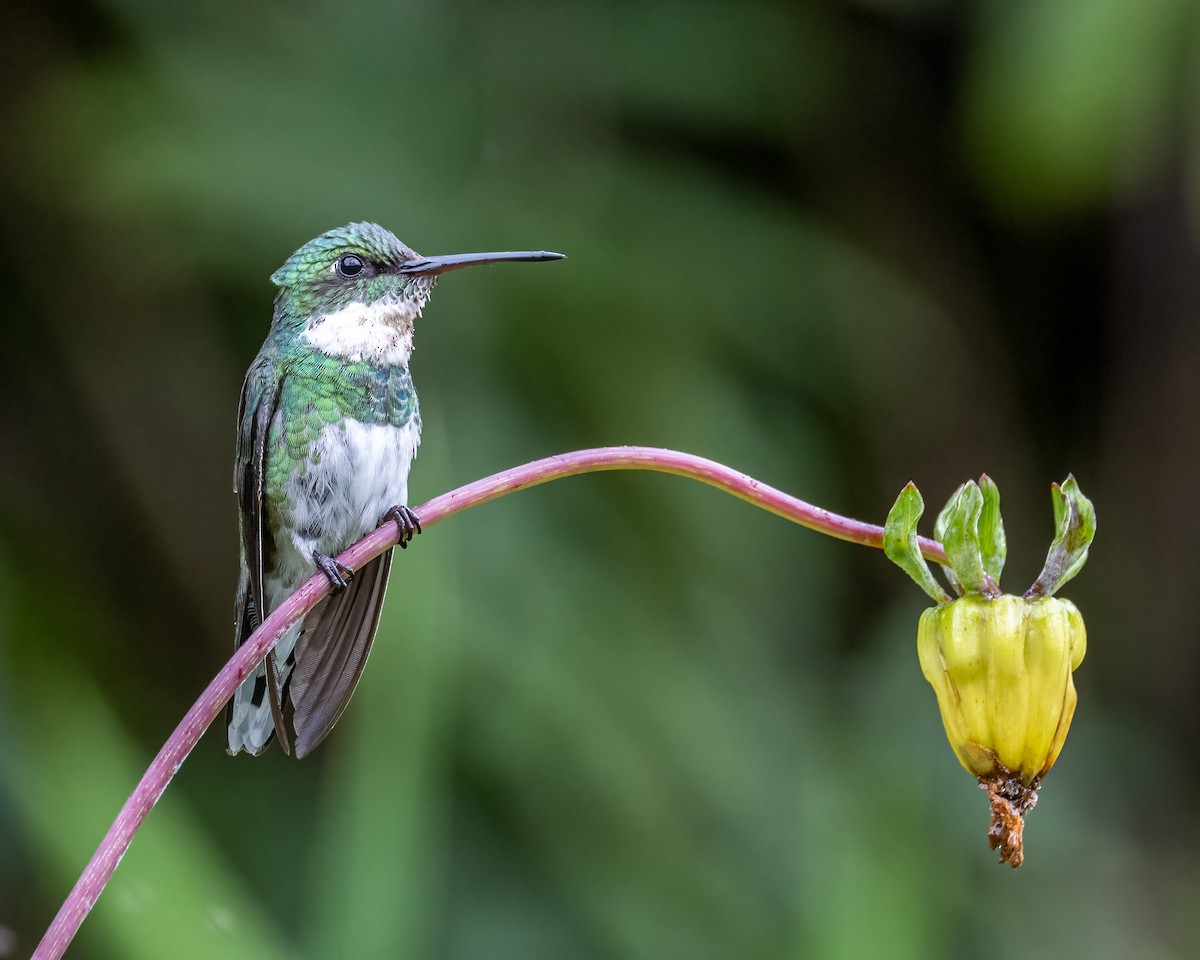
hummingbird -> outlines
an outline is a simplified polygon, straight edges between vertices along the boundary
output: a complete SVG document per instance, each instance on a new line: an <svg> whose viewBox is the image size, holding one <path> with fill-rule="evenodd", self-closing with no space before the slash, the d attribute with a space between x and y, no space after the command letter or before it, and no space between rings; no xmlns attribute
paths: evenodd
<svg viewBox="0 0 1200 960"><path fill-rule="evenodd" d="M387 519L396 522L402 549L420 529L420 519L408 508L408 475L421 439L421 414L409 369L415 320L420 317L438 277L449 270L500 262L562 260L562 254L544 251L518 251L423 257L375 223L353 223L324 233L300 247L270 278L278 289L270 332L245 377L238 408L234 487L240 511L240 574L236 597L235 646L240 646L273 610L319 569L329 580L333 591L285 634L264 661L241 683L228 708L228 752L259 755L276 736L285 752L305 757L326 737L343 712L363 670L378 624L392 559L391 549L355 573L333 558Z"/></svg>

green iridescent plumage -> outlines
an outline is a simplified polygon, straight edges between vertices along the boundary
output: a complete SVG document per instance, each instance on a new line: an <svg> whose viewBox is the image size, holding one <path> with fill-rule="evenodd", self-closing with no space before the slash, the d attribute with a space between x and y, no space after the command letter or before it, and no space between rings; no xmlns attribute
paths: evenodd
<svg viewBox="0 0 1200 960"><path fill-rule="evenodd" d="M370 271L351 278L341 277L329 268L337 259L348 254L358 256L366 263L384 265L420 259L419 255L382 227L369 223L353 223L321 235L297 250L270 278L280 289L276 302L274 332L282 328L301 326L312 316L338 309L352 302L372 303L384 298L404 296L409 287L416 293L420 287L426 296L432 284L432 278L417 276L402 278L386 271Z"/></svg>
<svg viewBox="0 0 1200 960"><path fill-rule="evenodd" d="M264 479L264 497L272 514L272 523L287 523L291 516L288 506L288 486L294 476L304 476L310 468L321 464L321 453L317 443L325 428L334 424L344 424L349 419L370 425L383 425L400 428L419 418L419 405L408 368L380 367L366 361L348 362L309 350L294 357L284 358L280 363L286 374L286 382L279 395L278 405L281 415L272 423L267 444L277 453L267 461Z"/></svg>
<svg viewBox="0 0 1200 960"><path fill-rule="evenodd" d="M280 638L274 651L242 684L230 706L228 751L259 754L276 735L300 757L314 749L337 721L357 683L377 627L392 557L391 550L352 573L332 558L387 518L398 523L402 547L420 525L407 506L409 470L420 441L420 412L408 368L414 326L440 273L466 266L509 260L546 260L560 257L540 251L423 258L379 225L354 222L319 236L297 250L271 278L279 286L271 329L244 382L239 410L234 485L241 512L241 574L238 587L236 641L240 646L269 613L319 568L330 580L335 592Z"/></svg>

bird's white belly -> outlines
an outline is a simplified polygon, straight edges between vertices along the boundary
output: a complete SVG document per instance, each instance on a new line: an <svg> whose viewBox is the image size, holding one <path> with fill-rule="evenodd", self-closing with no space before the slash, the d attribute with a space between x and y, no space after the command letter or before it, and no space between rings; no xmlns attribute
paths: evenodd
<svg viewBox="0 0 1200 960"><path fill-rule="evenodd" d="M385 512L393 506L407 504L409 471L420 441L420 422L415 417L402 427L365 423L350 419L328 425L310 450L310 462L305 474L292 477L287 492L292 523L289 535L295 554L291 559L303 568L295 573L305 580L313 571L312 551L335 555L379 525ZM290 580L289 571L277 570L281 579Z"/></svg>

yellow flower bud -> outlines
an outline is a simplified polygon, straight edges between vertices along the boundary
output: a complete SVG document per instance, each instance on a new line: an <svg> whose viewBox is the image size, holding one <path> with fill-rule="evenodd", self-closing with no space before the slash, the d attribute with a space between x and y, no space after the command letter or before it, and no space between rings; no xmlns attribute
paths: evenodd
<svg viewBox="0 0 1200 960"><path fill-rule="evenodd" d="M971 594L924 611L918 629L918 650L923 674L935 690L946 734L958 758L988 792L992 810L989 844L1001 850L1001 861L1021 865L1023 817L1037 801L1037 788L1060 754L1077 701L1072 674L1085 656L1086 632L1079 610L1068 601L1050 597L1027 600L1010 594L990 599Z"/></svg>

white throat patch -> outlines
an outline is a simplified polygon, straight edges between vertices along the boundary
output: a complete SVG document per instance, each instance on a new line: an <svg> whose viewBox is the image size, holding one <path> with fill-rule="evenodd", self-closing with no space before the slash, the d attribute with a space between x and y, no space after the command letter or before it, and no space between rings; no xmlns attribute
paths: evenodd
<svg viewBox="0 0 1200 960"><path fill-rule="evenodd" d="M421 313L419 302L403 300L379 300L369 305L355 301L338 310L313 319L302 335L307 342L322 352L354 362L367 361L380 366L407 367L413 348L413 322Z"/></svg>

